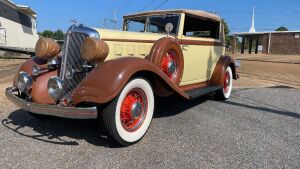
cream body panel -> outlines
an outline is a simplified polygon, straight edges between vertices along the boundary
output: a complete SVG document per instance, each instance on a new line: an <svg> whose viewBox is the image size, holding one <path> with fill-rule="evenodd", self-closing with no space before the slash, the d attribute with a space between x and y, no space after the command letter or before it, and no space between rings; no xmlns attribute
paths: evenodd
<svg viewBox="0 0 300 169"><path fill-rule="evenodd" d="M198 45L189 45L181 44L184 57L184 71L183 78L181 84L182 85L186 85L203 82L210 80L214 69L221 55L222 56L224 52L224 47L220 46ZM182 40L189 40L207 42L220 42L220 40L211 39L207 38L202 38L190 37L182 36Z"/></svg>
<svg viewBox="0 0 300 169"><path fill-rule="evenodd" d="M149 54L154 43L155 40L156 41L163 37L166 37L166 35L152 33L138 32L131 32L125 31L111 30L93 28L95 29L99 32L101 40L102 39L109 39L105 41L108 45L110 50L108 58L107 57L108 60L126 56L131 56L144 58ZM152 41L154 42L139 42L137 41ZM133 41L136 40L137 42L131 42L132 40ZM126 42L126 40L130 41L130 42Z"/></svg>
<svg viewBox="0 0 300 169"><path fill-rule="evenodd" d="M187 85L195 83L203 82L207 80L208 62L209 57L206 57L210 54L211 48L210 46L187 45L182 45L181 44L184 57L184 70L183 77L181 83L181 85Z"/></svg>
<svg viewBox="0 0 300 169"><path fill-rule="evenodd" d="M161 38L166 37L166 35L152 33L120 31L116 30L110 30L94 28L99 32L101 39L105 39L109 47L110 51L107 60L109 60L126 56L130 56L144 58L149 54L154 43ZM193 84L206 81L210 79L212 75L215 66L219 58L224 52L224 47L218 46L192 45L185 45L181 45L183 53L184 61L184 70L182 80L180 86ZM218 40L203 38L198 38L181 36L183 40L195 40L200 41L221 42ZM154 41L152 42L138 42L140 41ZM179 32L182 29L181 25ZM137 42L131 42L135 40Z"/></svg>

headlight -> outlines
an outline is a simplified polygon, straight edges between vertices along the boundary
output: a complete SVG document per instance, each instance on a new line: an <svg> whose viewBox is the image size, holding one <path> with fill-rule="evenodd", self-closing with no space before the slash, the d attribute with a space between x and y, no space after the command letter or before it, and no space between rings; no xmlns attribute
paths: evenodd
<svg viewBox="0 0 300 169"><path fill-rule="evenodd" d="M55 99L59 99L61 97L63 86L62 80L57 77L53 77L49 79L48 84L48 92L51 97Z"/></svg>
<svg viewBox="0 0 300 169"><path fill-rule="evenodd" d="M104 62L109 53L109 48L105 41L99 39L93 38L87 37L89 38L86 38L81 47L80 52L83 59L88 62L93 63L99 63Z"/></svg>
<svg viewBox="0 0 300 169"><path fill-rule="evenodd" d="M59 54L61 50L59 44L54 41L53 39L49 38L41 38L37 41L35 49L35 53L37 57L43 59L43 60L47 60L51 59Z"/></svg>
<svg viewBox="0 0 300 169"><path fill-rule="evenodd" d="M32 88L33 79L31 77L28 73L24 72L21 71L19 74L17 81L17 86L20 92L25 92L23 91L28 90Z"/></svg>

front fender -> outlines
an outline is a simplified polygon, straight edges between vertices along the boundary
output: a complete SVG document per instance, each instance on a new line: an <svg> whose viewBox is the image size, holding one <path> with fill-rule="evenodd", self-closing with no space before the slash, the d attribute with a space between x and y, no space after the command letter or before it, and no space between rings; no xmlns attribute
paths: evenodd
<svg viewBox="0 0 300 169"><path fill-rule="evenodd" d="M30 92L32 97L32 101L35 103L44 104L53 104L56 102L49 96L48 91L47 84L49 79L54 76L58 76L58 70L44 72L38 75L33 75L32 70L33 65L37 65L41 67L43 67L47 66L47 60L43 60L36 57L32 57L23 63L18 71L15 76L13 86L17 86L16 84L16 80L20 71L21 72L22 71L28 73L33 79L33 83L32 88Z"/></svg>
<svg viewBox="0 0 300 169"><path fill-rule="evenodd" d="M168 86L164 86L164 87L172 89L180 95L186 98L190 97L186 94L176 85L156 66L150 61L145 59L133 57L124 57L117 59L111 60L104 63L93 70L90 74L85 77L75 90L72 99L75 105L83 102L98 103L106 103L110 101L118 95L129 80L133 76L138 73L150 74L151 78L160 78L158 79L164 83L160 83ZM157 92L163 91L160 86L155 86L154 89ZM147 79L151 81L153 79Z"/></svg>

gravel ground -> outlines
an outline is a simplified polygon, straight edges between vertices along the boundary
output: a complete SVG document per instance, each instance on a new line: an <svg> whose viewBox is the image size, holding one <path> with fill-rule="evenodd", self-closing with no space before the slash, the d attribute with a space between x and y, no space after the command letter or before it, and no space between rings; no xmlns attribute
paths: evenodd
<svg viewBox="0 0 300 169"><path fill-rule="evenodd" d="M54 118L49 120L41 121L18 109L7 101L3 101L0 107L0 160L0 168L129 168L133 167L140 168L300 168L300 90L278 86L253 89L235 89L231 99L225 102L218 102L209 97L201 98L188 102L175 96L159 100L156 107L156 115L148 132L142 141L135 145L125 148L115 147L102 130L97 128L97 122L88 120L73 120Z"/></svg>

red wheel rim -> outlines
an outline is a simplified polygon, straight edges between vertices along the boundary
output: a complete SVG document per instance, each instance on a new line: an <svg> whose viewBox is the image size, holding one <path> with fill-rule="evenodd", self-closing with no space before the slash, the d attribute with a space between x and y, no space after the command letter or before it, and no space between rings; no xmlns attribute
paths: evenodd
<svg viewBox="0 0 300 169"><path fill-rule="evenodd" d="M162 59L161 65L161 69L169 78L170 79L173 81L175 81L177 77L178 72L177 63L178 65L176 54L176 52L172 50L171 50L166 53L165 54Z"/></svg>
<svg viewBox="0 0 300 169"><path fill-rule="evenodd" d="M230 88L230 75L228 71L226 71L226 73L224 75L224 93L228 93L228 92Z"/></svg>
<svg viewBox="0 0 300 169"><path fill-rule="evenodd" d="M128 131L131 132L138 130L143 123L146 116L147 110L147 98L145 93L142 89L136 88L130 91L126 96L122 102L121 109L120 117L123 128Z"/></svg>

